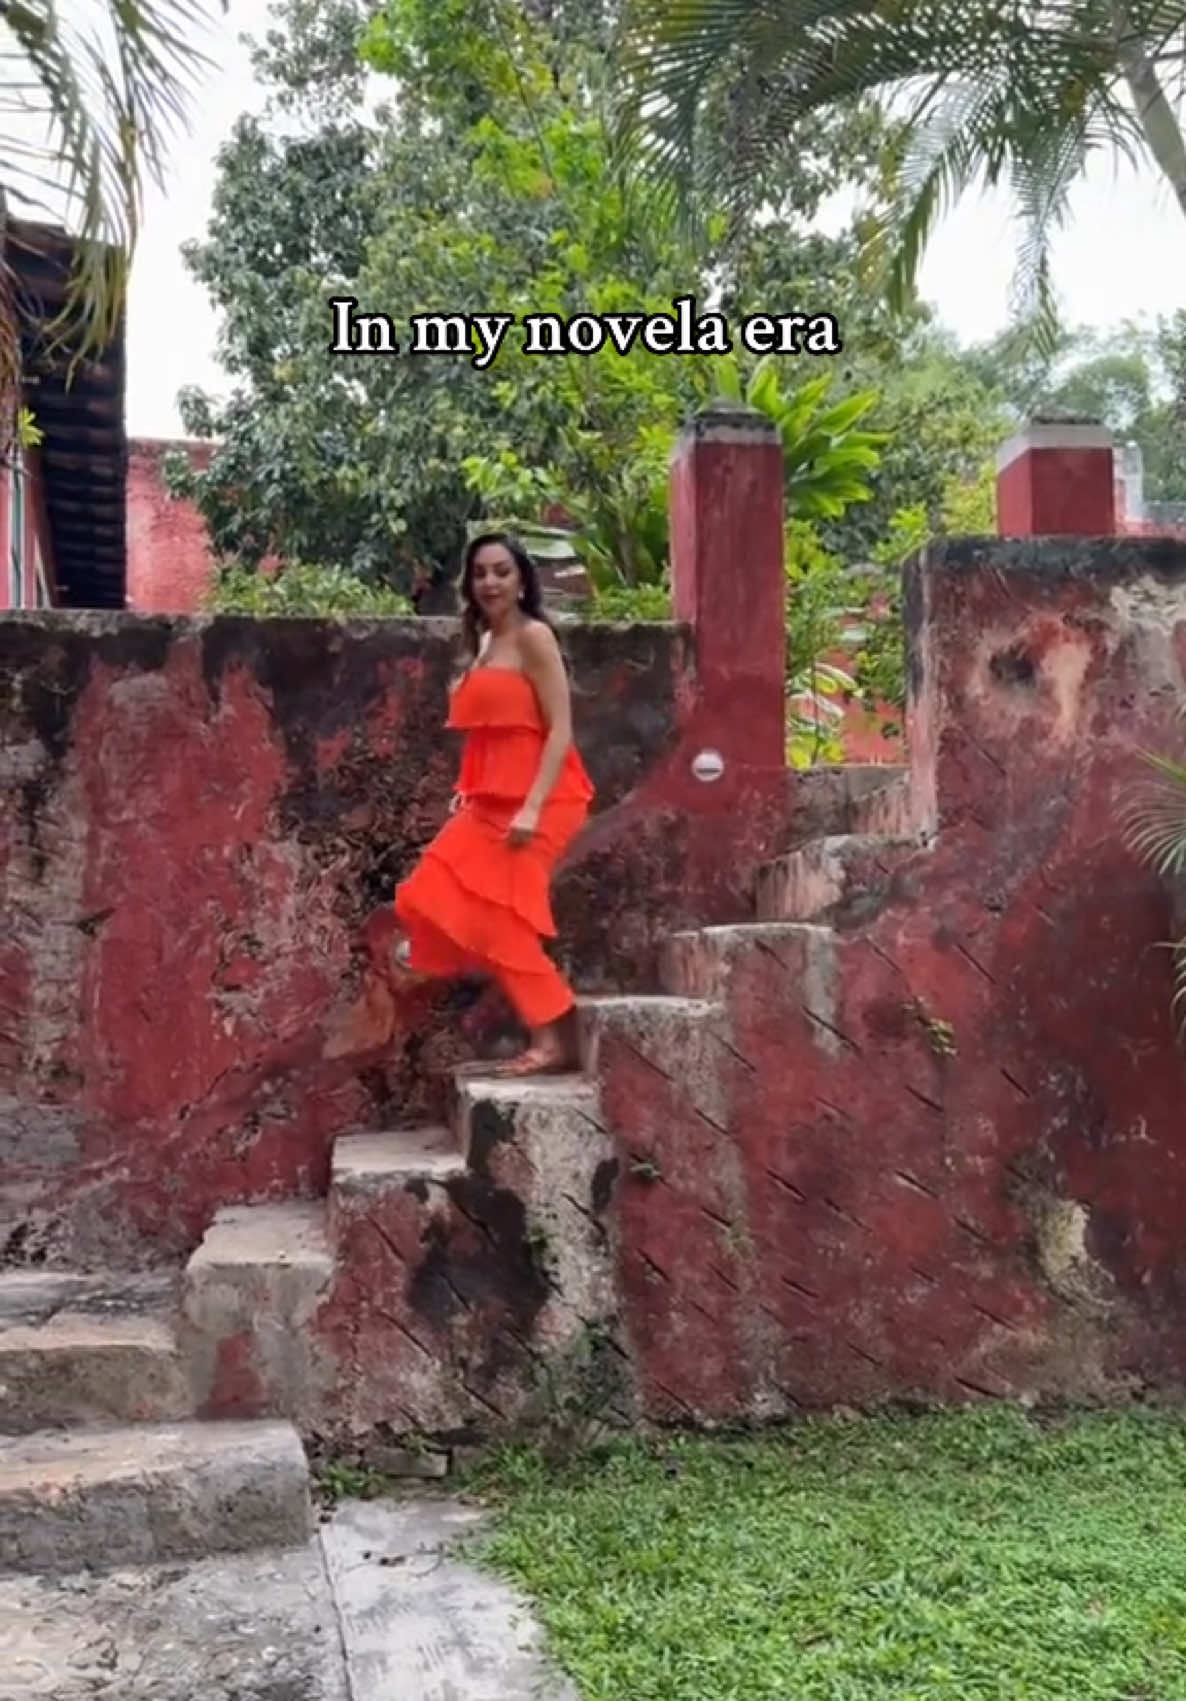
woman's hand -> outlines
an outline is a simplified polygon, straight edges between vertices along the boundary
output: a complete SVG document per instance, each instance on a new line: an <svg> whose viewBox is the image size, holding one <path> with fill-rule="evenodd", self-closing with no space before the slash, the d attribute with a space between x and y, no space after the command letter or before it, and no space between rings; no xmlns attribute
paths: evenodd
<svg viewBox="0 0 1186 1701"><path fill-rule="evenodd" d="M514 817L509 826L507 836L511 845L516 848L520 848L528 843L538 828L540 811L537 806L525 804Z"/></svg>

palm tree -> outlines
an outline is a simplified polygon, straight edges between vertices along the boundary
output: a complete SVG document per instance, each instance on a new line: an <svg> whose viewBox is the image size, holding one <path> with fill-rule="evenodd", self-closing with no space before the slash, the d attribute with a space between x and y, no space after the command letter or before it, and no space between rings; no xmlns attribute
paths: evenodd
<svg viewBox="0 0 1186 1701"><path fill-rule="evenodd" d="M1186 65L1186 5L1158 0L694 0L631 0L620 130L622 143L646 173L694 206L700 185L727 176L732 200L741 211L769 174L755 166L793 141L805 117L824 108L878 96L902 112L896 174L904 199L893 219L881 218L874 235L888 262L889 295L898 306L909 300L927 241L944 212L977 182L1010 188L1023 226L1013 308L1049 347L1056 327L1049 273L1050 240L1067 215L1069 194L1092 154L1103 150L1156 165L1186 215L1186 143L1167 79L1180 80ZM724 154L716 141L722 109L727 115Z"/></svg>
<svg viewBox="0 0 1186 1701"><path fill-rule="evenodd" d="M203 0L68 0L0 0L0 395L10 391L19 368L17 317L12 308L13 277L3 262L3 232L9 217L51 218L66 225L75 241L75 268L65 308L51 329L51 340L69 349L72 359L87 358L107 345L122 316L129 266L139 232L145 178L160 179L168 136L185 118L192 74L210 62L190 44L190 34L210 10Z"/></svg>

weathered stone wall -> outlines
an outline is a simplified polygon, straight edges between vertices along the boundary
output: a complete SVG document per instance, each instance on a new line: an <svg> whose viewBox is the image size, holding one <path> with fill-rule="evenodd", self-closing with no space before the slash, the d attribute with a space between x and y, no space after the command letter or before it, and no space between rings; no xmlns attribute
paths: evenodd
<svg viewBox="0 0 1186 1701"><path fill-rule="evenodd" d="M647 1409L662 1419L768 1417L805 1405L909 1397L1111 1395L1180 1387L1186 1374L1186 1067L1172 1027L1169 894L1126 846L1121 817L1144 778L1140 748L1180 753L1186 643L1186 548L1172 541L1098 539L950 542L912 565L908 588L914 819L933 835L915 851L869 848L861 875L892 869L878 904L851 903L807 923L701 935L672 956L671 986L710 1005L641 1042L618 1035L602 1049L603 1109L625 1160L619 1209L620 1277Z"/></svg>
<svg viewBox="0 0 1186 1701"><path fill-rule="evenodd" d="M293 1411L307 1428L497 1428L523 1406L542 1353L573 1347L591 1321L609 1333L619 1409L660 1419L757 1420L833 1402L1128 1394L1180 1388L1185 1370L1186 1065L1171 1019L1171 896L1126 846L1121 820L1146 748L1178 751L1186 649L1186 546L1166 540L1073 537L966 540L931 549L907 571L910 772L873 791L868 772L793 781L783 763L781 460L771 428L726 407L692 422L672 478L675 600L686 626L568 631L579 739L599 788L598 813L564 867L556 895L565 957L582 991L622 994L583 1010L587 1075L574 1083L467 1084L445 1130L447 1068L506 1019L493 997L411 988L389 964L391 890L442 818L457 751L441 729L451 662L449 629L432 621L336 623L16 615L0 624L0 1191L4 1260L186 1261L187 1335L209 1412ZM340 1142L343 1133L396 1129L399 1138ZM317 1205L226 1213L276 1199Z"/></svg>
<svg viewBox="0 0 1186 1701"><path fill-rule="evenodd" d="M173 1255L193 1247L218 1203L325 1191L329 1141L349 1127L403 1126L438 1113L445 1067L472 1051L475 1032L506 1017L496 997L467 1008L458 991L410 990L386 974L391 892L444 818L458 747L441 728L456 650L449 622L149 618L80 614L12 616L0 623L0 1192L0 1257ZM676 737L676 701L692 682L687 636L677 627L568 629L578 738L598 789L599 869L615 870L590 902L585 872L558 893L566 959L595 991L612 966L614 991L647 974L664 924L684 913L681 839L650 849L611 818Z"/></svg>

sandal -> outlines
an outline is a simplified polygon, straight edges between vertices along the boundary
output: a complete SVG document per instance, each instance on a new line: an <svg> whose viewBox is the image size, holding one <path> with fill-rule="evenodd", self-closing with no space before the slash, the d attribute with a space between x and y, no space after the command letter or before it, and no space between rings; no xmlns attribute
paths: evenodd
<svg viewBox="0 0 1186 1701"><path fill-rule="evenodd" d="M574 1070L575 1064L563 1054L553 1054L537 1046L532 1046L515 1057L491 1066L491 1073L499 1078L520 1078L541 1075L566 1074Z"/></svg>

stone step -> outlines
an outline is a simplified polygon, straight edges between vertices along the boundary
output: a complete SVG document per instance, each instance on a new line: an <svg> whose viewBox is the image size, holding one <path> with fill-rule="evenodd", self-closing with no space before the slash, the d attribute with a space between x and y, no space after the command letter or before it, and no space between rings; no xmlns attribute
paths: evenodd
<svg viewBox="0 0 1186 1701"><path fill-rule="evenodd" d="M756 890L756 908L758 921L826 921L838 927L858 925L876 915L896 892L909 897L913 882L903 876L903 868L927 849L917 838L898 840L869 835L839 835L816 840L767 864L759 873Z"/></svg>
<svg viewBox="0 0 1186 1701"><path fill-rule="evenodd" d="M727 1115L727 1071L721 1066L729 1060L728 1012L724 1001L663 995L592 999L581 1008L582 1041L587 1070L598 1080L609 1125L616 1129L627 1125L640 1097L658 1096L664 1102L696 1106L698 1113L719 1124Z"/></svg>
<svg viewBox="0 0 1186 1701"><path fill-rule="evenodd" d="M338 1260L351 1261L360 1225L383 1235L389 1248L400 1248L400 1255L414 1264L423 1241L430 1236L429 1222L449 1210L448 1186L466 1175L465 1157L451 1128L429 1126L402 1130L359 1133L338 1138L334 1148L327 1218L330 1243Z"/></svg>
<svg viewBox="0 0 1186 1701"><path fill-rule="evenodd" d="M526 1237L549 1248L546 1261L556 1300L587 1318L612 1310L602 1259L607 1240L606 1212L612 1198L617 1171L614 1146L602 1115L599 1088L588 1075L573 1075L507 1080L464 1079L458 1082L455 1116L476 1195L491 1188L521 1202Z"/></svg>
<svg viewBox="0 0 1186 1701"><path fill-rule="evenodd" d="M433 1126L400 1130L365 1132L339 1137L334 1146L331 1176L331 1215L334 1201L344 1195L380 1193L412 1181L443 1182L465 1171L465 1160L451 1129Z"/></svg>
<svg viewBox="0 0 1186 1701"><path fill-rule="evenodd" d="M307 1460L297 1432L288 1424L212 1424L190 1423L33 1434L0 1440L0 1573L57 1574L196 1558L214 1554L295 1547L311 1539L313 1524Z"/></svg>
<svg viewBox="0 0 1186 1701"><path fill-rule="evenodd" d="M51 1577L19 1574L0 1578L0 1696L5 1701L351 1701L340 1625L319 1538L302 1546ZM342 1587L343 1616L348 1616L351 1584L358 1581L357 1572ZM393 1592L399 1588L399 1571L378 1570ZM377 1569L385 1555L380 1550L371 1560Z"/></svg>
<svg viewBox="0 0 1186 1701"><path fill-rule="evenodd" d="M334 1147L328 1208L329 1243L337 1252L360 1218L391 1217L415 1219L419 1207L430 1204L430 1197L467 1172L465 1159L452 1129L432 1126L402 1130L365 1132L338 1138Z"/></svg>
<svg viewBox="0 0 1186 1701"><path fill-rule="evenodd" d="M176 1270L142 1272L117 1270L97 1272L39 1268L0 1269L0 1327L43 1324L62 1311L93 1316L168 1314L176 1309L180 1279Z"/></svg>
<svg viewBox="0 0 1186 1701"><path fill-rule="evenodd" d="M345 1320L356 1362L366 1367L348 1414L355 1431L392 1422L430 1434L469 1429L477 1434L519 1418L561 1384L571 1355L579 1357L589 1330L612 1319L616 1307L606 1214L616 1172L611 1141L600 1121L596 1086L582 1075L505 1080L464 1070L452 1080L452 1154L440 1136L410 1134L392 1148L397 1163L368 1174L368 1183L334 1190L330 1219L337 1258L337 1312Z"/></svg>
<svg viewBox="0 0 1186 1701"><path fill-rule="evenodd" d="M755 950L766 949L780 956L802 942L805 933L827 933L833 930L810 923L789 922L762 922L707 927L675 933L665 940L661 960L661 973L665 990L675 995L707 1001L727 998L732 970L738 959Z"/></svg>
<svg viewBox="0 0 1186 1701"><path fill-rule="evenodd" d="M335 1263L327 1232L326 1203L290 1201L227 1207L218 1212L185 1270L181 1337L192 1367L199 1412L207 1416L282 1416L298 1422L302 1412L316 1404L320 1389L310 1324L332 1297Z"/></svg>
<svg viewBox="0 0 1186 1701"><path fill-rule="evenodd" d="M192 1395L176 1337L177 1277L114 1273L95 1275L67 1272L10 1271L0 1273L0 1434L11 1435L60 1426L179 1419L192 1415Z"/></svg>
<svg viewBox="0 0 1186 1701"><path fill-rule="evenodd" d="M903 764L823 764L794 773L792 778L794 809L792 819L793 847L819 837L890 830L880 825L880 813L900 806L897 800L908 785L909 769Z"/></svg>
<svg viewBox="0 0 1186 1701"><path fill-rule="evenodd" d="M567 1400L570 1390L579 1398L584 1376L592 1374L604 1400L624 1412L632 1397L621 1381L626 1349L604 1346L619 1334L611 1210L620 1172L616 1145L602 1112L600 1088L590 1075L575 1073L519 1079L458 1078L453 1118L467 1156L467 1177L455 1200L470 1218L487 1224L493 1243L500 1247L504 1303L511 1316L522 1306L523 1324L515 1323L537 1356L550 1399ZM521 1407L522 1395L508 1391L498 1403ZM601 1355L595 1373L588 1352Z"/></svg>
<svg viewBox="0 0 1186 1701"><path fill-rule="evenodd" d="M903 767L889 782L871 790L853 804L848 832L860 836L873 836L905 841L917 837L909 770Z"/></svg>
<svg viewBox="0 0 1186 1701"><path fill-rule="evenodd" d="M630 1043L641 1055L658 1059L666 1051L678 1052L683 1042L697 1043L703 1031L720 1022L725 1014L722 1004L709 1000L666 995L630 995L580 999L578 1009L581 1056L585 1070L596 1079L604 1040L611 1035Z"/></svg>
<svg viewBox="0 0 1186 1701"><path fill-rule="evenodd" d="M546 1129L567 1121L601 1128L598 1088L593 1080L585 1074L575 1072L563 1075L530 1077L520 1080L463 1075L455 1080L453 1113L458 1137L470 1169L477 1173L485 1172L492 1147L534 1124Z"/></svg>

